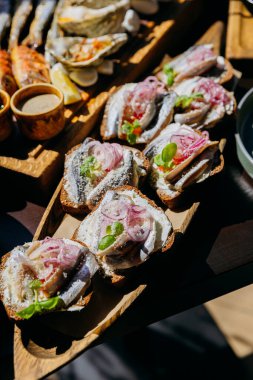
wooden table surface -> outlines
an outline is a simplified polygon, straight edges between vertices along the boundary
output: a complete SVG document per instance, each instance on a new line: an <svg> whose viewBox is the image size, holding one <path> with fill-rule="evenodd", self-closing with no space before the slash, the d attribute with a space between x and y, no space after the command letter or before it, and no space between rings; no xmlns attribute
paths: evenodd
<svg viewBox="0 0 253 380"><path fill-rule="evenodd" d="M192 192L190 199L200 200L200 206L197 213L185 235L179 238L177 243L169 254L162 254L145 263L145 271L140 268L139 273L149 285L147 289L127 311L97 340L96 344L115 336L124 334L217 297L218 296L252 283L253 277L253 182L242 169L236 157L234 133L235 133L235 122L230 119L217 129L216 137L227 136L227 144L224 151L225 161L225 169L223 173L198 186L197 192ZM4 253L18 244L31 240L44 210L44 206L40 206L33 203L27 202L25 195L18 189L18 184L9 178L1 177L0 214L0 254ZM5 316L2 306L0 306L1 323L0 328L1 343L0 348L0 356L5 358L1 371L5 371L6 378L11 378L13 370L11 360L12 338L13 325ZM240 98L245 89L239 86L236 97ZM246 84L244 79L241 83Z"/></svg>

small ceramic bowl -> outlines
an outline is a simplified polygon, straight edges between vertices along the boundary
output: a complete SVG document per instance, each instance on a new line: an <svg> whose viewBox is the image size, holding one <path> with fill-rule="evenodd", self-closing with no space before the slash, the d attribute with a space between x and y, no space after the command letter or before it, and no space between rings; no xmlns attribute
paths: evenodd
<svg viewBox="0 0 253 380"><path fill-rule="evenodd" d="M33 84L24 87L15 92L11 99L11 108L17 120L18 125L25 136L33 140L46 140L55 136L61 132L65 124L63 95L61 91L51 84L46 84ZM42 95L45 94L51 94L55 95L59 98L59 102L47 111L45 112L31 113L27 113L21 110L21 104L25 102L25 101L38 95Z"/></svg>
<svg viewBox="0 0 253 380"><path fill-rule="evenodd" d="M253 177L253 88L247 92L238 105L237 126L237 133L235 136L236 140L237 152L238 157L243 167L252 179Z"/></svg>
<svg viewBox="0 0 253 380"><path fill-rule="evenodd" d="M0 102L3 106L4 107L0 109L0 142L1 142L8 138L10 134L12 129L10 115L9 108L10 110L10 98L9 94L5 91L4 90L0 90Z"/></svg>

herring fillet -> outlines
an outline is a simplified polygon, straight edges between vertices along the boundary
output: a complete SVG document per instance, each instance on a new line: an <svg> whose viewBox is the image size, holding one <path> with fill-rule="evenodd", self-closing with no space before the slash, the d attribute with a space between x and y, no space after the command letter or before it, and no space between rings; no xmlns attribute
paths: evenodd
<svg viewBox="0 0 253 380"><path fill-rule="evenodd" d="M0 46L2 41L6 30L10 25L11 21L10 10L10 4L11 4L10 0L0 0Z"/></svg>
<svg viewBox="0 0 253 380"><path fill-rule="evenodd" d="M26 37L22 43L23 44L30 47L36 48L40 46L43 42L43 31L50 19L53 14L56 4L56 0L40 0L35 12L35 16L32 22L30 27L28 36Z"/></svg>
<svg viewBox="0 0 253 380"><path fill-rule="evenodd" d="M10 52L15 46L17 46L18 45L20 34L33 8L32 1L33 0L16 0L15 7L14 15L12 21L10 34L9 41L9 45L8 47Z"/></svg>

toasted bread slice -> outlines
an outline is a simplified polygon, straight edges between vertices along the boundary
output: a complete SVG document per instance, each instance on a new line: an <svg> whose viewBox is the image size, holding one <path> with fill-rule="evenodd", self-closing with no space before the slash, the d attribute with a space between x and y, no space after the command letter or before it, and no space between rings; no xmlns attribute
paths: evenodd
<svg viewBox="0 0 253 380"><path fill-rule="evenodd" d="M174 105L176 98L176 94L172 91L163 89L163 92L156 91L143 108L141 119L136 117L135 110L136 104L140 104L139 100L135 100L134 105L129 106L133 98L133 94L137 93L139 86L148 85L148 82L144 83L150 78L156 78L154 77L148 77L143 82L135 83L128 83L115 89L108 99L105 109L100 131L103 140L110 140L117 137L122 140L129 141L130 144L147 144L160 133L164 126L165 126L172 121L174 110ZM136 141L132 141L127 138L127 133L122 128L123 124L130 121L125 119L127 114L132 123L137 122L142 132L134 136ZM129 107L128 111L125 110Z"/></svg>
<svg viewBox="0 0 253 380"><path fill-rule="evenodd" d="M113 277L115 275L121 274L130 268L136 267L148 259L151 254L158 251L167 251L171 246L174 239L174 235L172 225L164 211L137 189L130 186L123 186L107 192L96 207L83 221L72 237L78 241L83 242L96 257L99 263L102 267L106 275ZM108 210L115 208L115 201L123 202L127 201L130 206L137 206L146 211L146 213L142 223L145 224L145 218L148 218L149 228L149 232L144 241L135 241L130 237L129 232L128 205L124 211L124 204L122 207L122 219L119 220L124 227L123 231L116 237L114 242L107 247L101 249L99 243L102 237L107 234L107 227L115 221L105 215L105 209Z"/></svg>
<svg viewBox="0 0 253 380"><path fill-rule="evenodd" d="M183 193L189 186L203 181L210 176L216 174L222 170L224 166L224 160L219 150L219 141L211 141L206 136L206 131L204 135L199 132L194 131L190 126L175 124L168 125L159 137L154 140L145 148L144 152L150 160L151 164L151 170L149 178L149 182L152 188L154 188L162 202L172 209L179 206ZM161 172L161 170L154 161L156 156L160 154L165 146L170 143L174 136L194 136L194 134L201 139L205 136L205 137L199 147L193 151L190 155L166 172Z"/></svg>
<svg viewBox="0 0 253 380"><path fill-rule="evenodd" d="M91 179L80 175L80 169L82 162L89 156L87 145L95 140L87 138L83 143L70 150L66 155L63 182L60 198L63 207L65 211L74 214L82 214L91 210L95 207L97 203L102 197L107 190L123 185L127 185L138 186L140 181L145 178L149 168L149 162L142 152L132 147L122 146L123 157L121 163L115 168L104 174L94 184Z"/></svg>
<svg viewBox="0 0 253 380"><path fill-rule="evenodd" d="M19 246L15 248L10 252L3 256L0 267L0 296L9 317L17 320L21 320L23 316L18 314L23 310L28 308L36 302L36 296L40 302L48 301L57 295L60 298L59 303L52 306L47 310L42 308L41 313L49 312L60 309L67 310L75 304L80 308L81 305L87 303L85 292L90 286L92 277L98 269L98 265L95 258L83 244L69 239L52 239L48 238L43 241L36 241ZM39 281L37 296L32 286L33 280ZM57 241L61 243L58 253L61 257L61 260L57 255ZM75 250L74 254L71 258L71 249ZM58 260L57 267L53 264ZM64 246L67 250L62 250Z"/></svg>

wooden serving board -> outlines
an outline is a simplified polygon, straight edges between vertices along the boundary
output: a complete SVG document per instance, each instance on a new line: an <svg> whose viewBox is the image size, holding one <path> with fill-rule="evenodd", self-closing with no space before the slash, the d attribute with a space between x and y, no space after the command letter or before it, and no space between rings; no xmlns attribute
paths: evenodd
<svg viewBox="0 0 253 380"><path fill-rule="evenodd" d="M83 94L84 101L66 109L66 126L64 131L58 136L52 140L41 143L29 141L16 134L13 139L0 146L0 168L16 175L20 187L24 183L26 189L37 190L48 193L58 181L58 176L61 172L65 152L73 146L82 141L91 131L100 111L106 102L109 90L113 86L136 80L138 76L152 66L164 53L168 44L177 42L182 35L187 32L198 16L201 8L201 0L182 0L166 4L161 4L161 11L143 26L137 36L131 39L120 51L115 57L120 61L113 76L109 77L101 76L100 81L94 86L86 90ZM80 117L72 117L79 111ZM192 17L187 17L190 12Z"/></svg>
<svg viewBox="0 0 253 380"><path fill-rule="evenodd" d="M241 0L230 0L229 5L228 27L227 30L226 57L229 59L237 60L240 59L253 59L253 16L244 5Z"/></svg>
<svg viewBox="0 0 253 380"><path fill-rule="evenodd" d="M14 341L14 358L15 380L34 380L45 376L72 360L91 345L136 299L145 289L147 285L142 280L141 271L145 270L145 263L142 267L136 269L138 276L133 276L129 285L123 288L114 288L103 279L95 276L93 287L93 294L87 307L82 312L64 312L53 313L15 326ZM61 181L47 208L34 237L35 240L44 238L48 236L71 238L75 230L79 225L82 219L65 213L60 205L60 191L62 185ZM181 234L185 232L198 207L198 203L194 203L189 209L178 212L166 211L173 225L176 234ZM155 259L155 255L150 260Z"/></svg>
<svg viewBox="0 0 253 380"><path fill-rule="evenodd" d="M110 285L103 279L98 276L94 278L93 293L87 307L82 312L61 312L49 314L38 318L15 325L14 340L14 367L16 380L35 380L46 376L72 360L93 344L98 337L132 304L148 286L145 278L146 264L151 261L159 259L159 255L169 255L171 252L154 254L147 262L135 269L136 273L124 288L117 288ZM75 230L81 222L82 218L66 214L61 206L60 197L62 182L60 182L47 208L35 234L34 239L42 239L48 236L71 238ZM176 237L185 233L200 203L196 202L178 212L167 209L165 211L172 223ZM217 41L222 37L223 25L216 22L199 42L214 42L218 53L220 45ZM178 239L176 238L172 248L175 253ZM224 139L219 146L222 152L224 145ZM146 188L141 189L146 194ZM77 121L81 122L79 117Z"/></svg>

